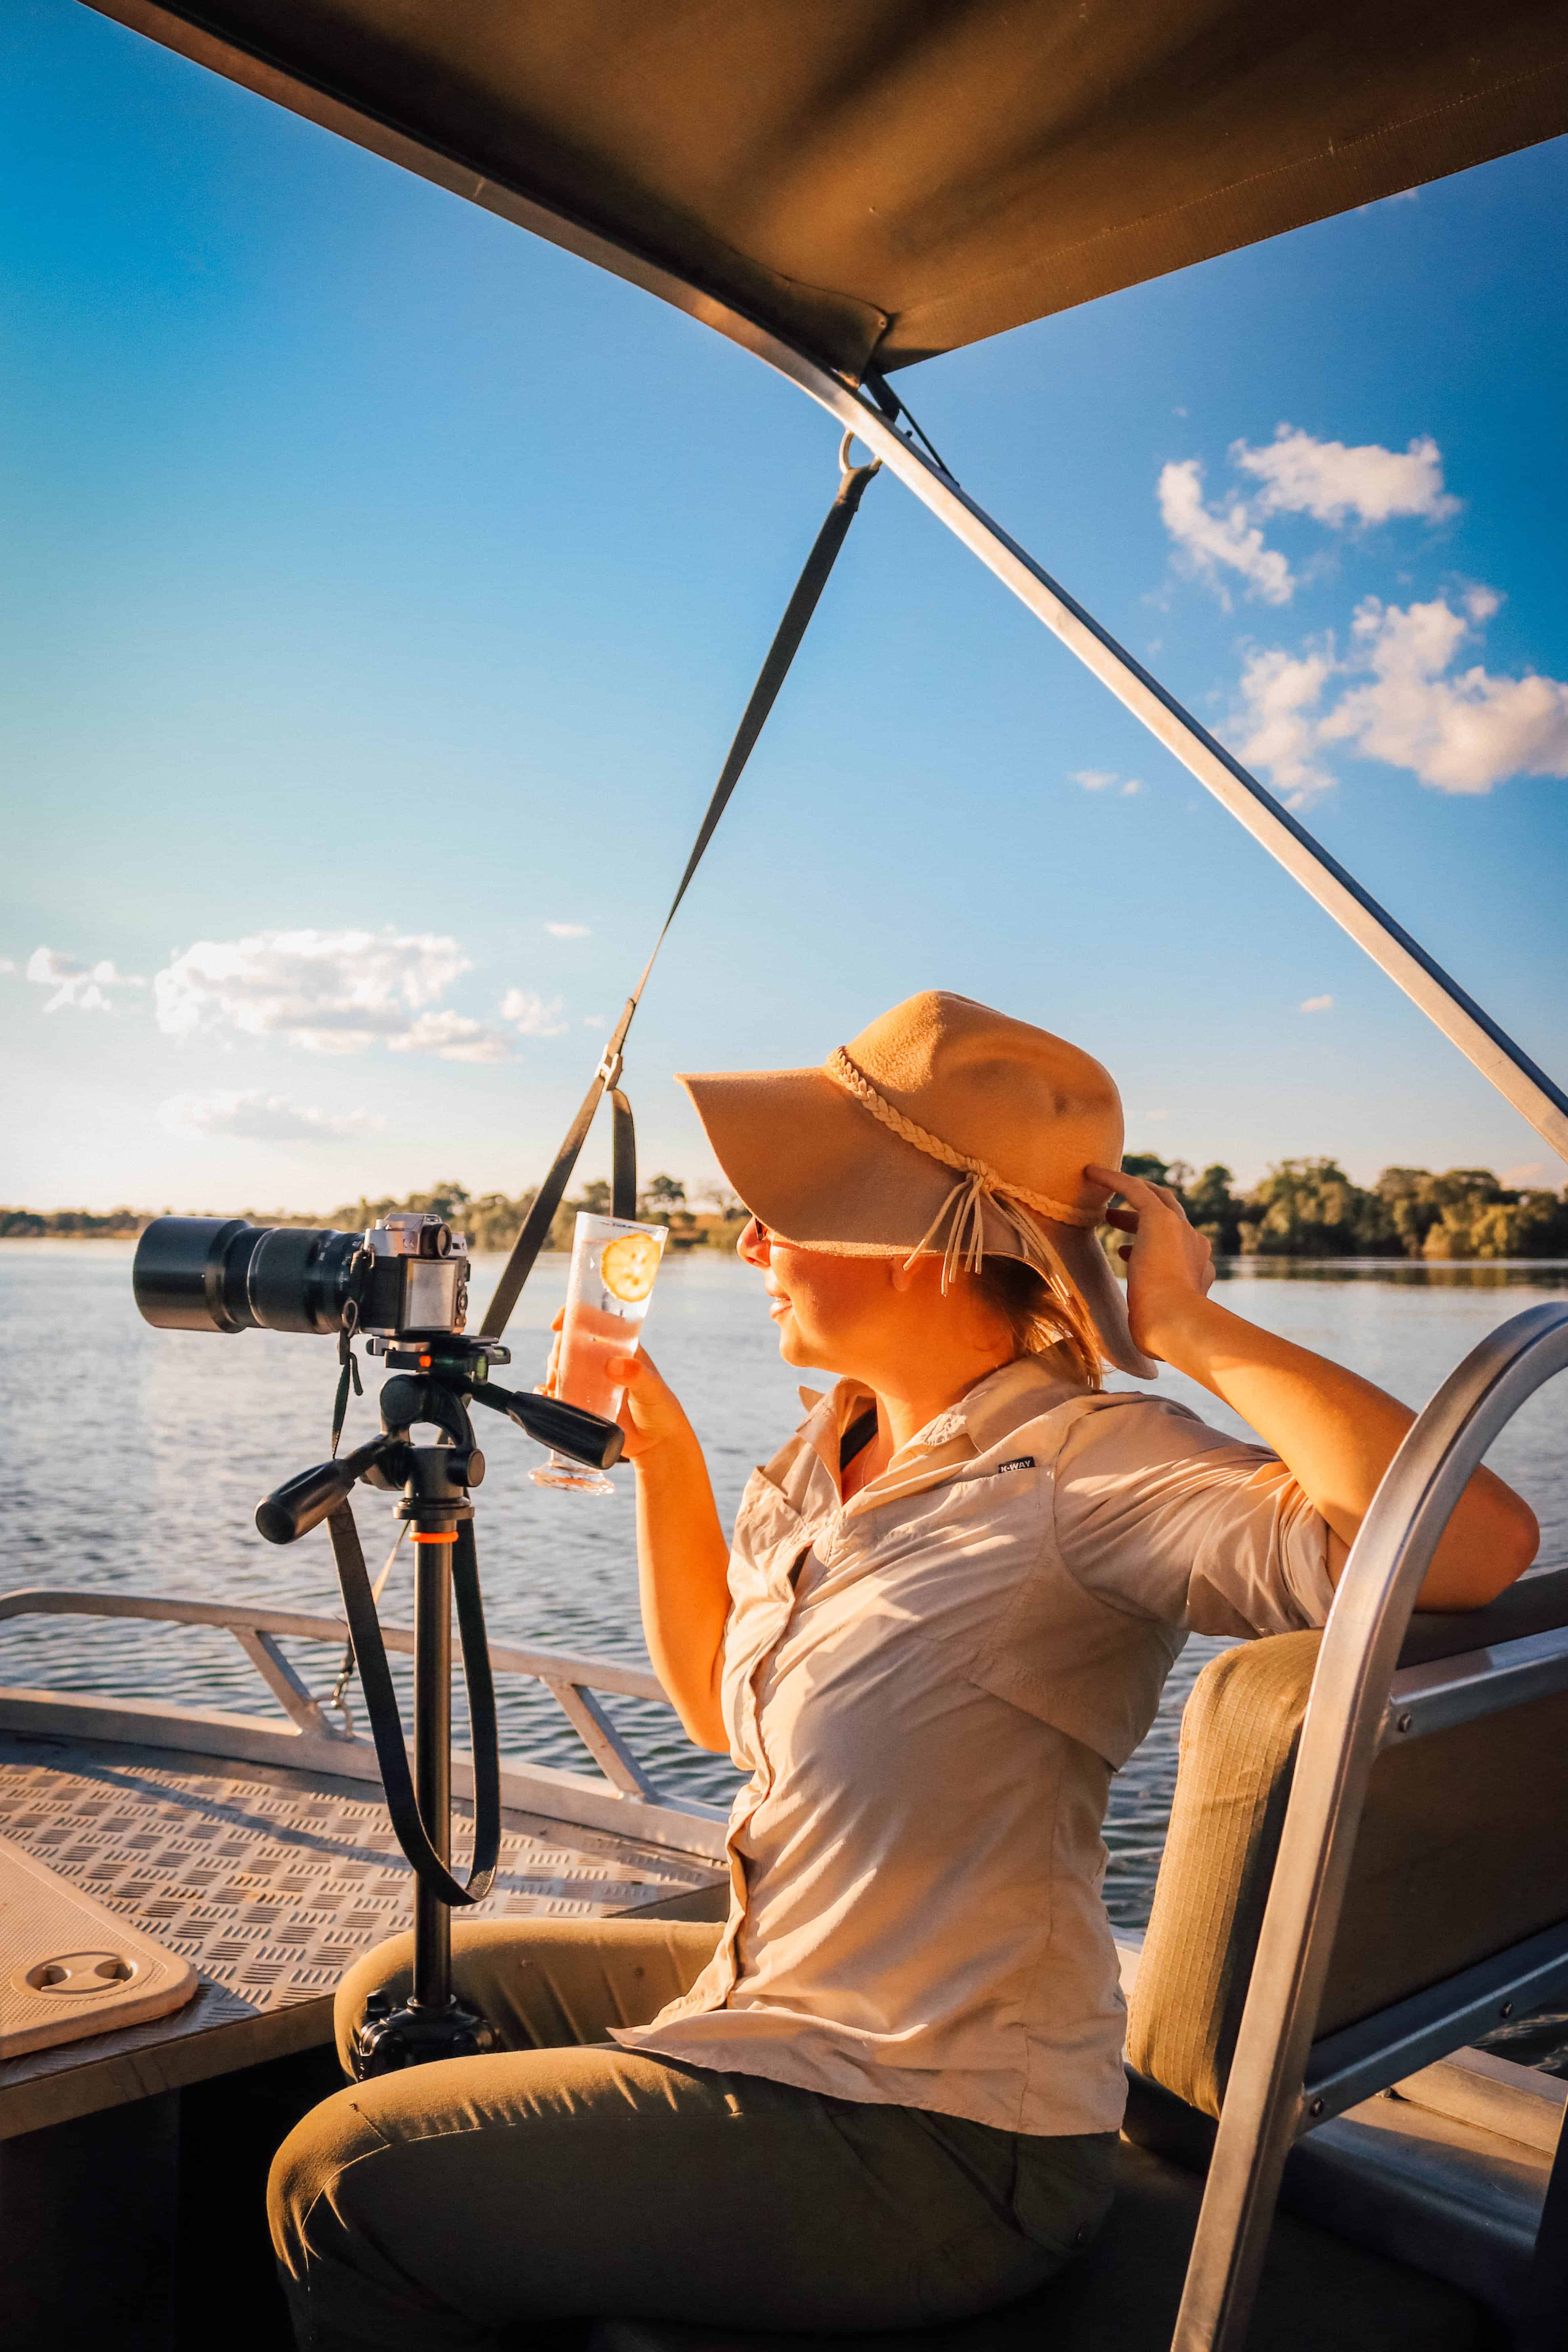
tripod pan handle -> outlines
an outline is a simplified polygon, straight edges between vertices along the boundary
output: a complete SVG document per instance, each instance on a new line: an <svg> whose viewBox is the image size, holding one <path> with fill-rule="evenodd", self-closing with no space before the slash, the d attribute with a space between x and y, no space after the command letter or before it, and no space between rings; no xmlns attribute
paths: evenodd
<svg viewBox="0 0 1568 2352"><path fill-rule="evenodd" d="M344 1456L324 1463L287 1481L258 1503L254 1518L258 1531L268 1541L280 1546L294 1541L325 1519L347 1497L357 1480L384 1454L393 1442L383 1434Z"/></svg>
<svg viewBox="0 0 1568 2352"><path fill-rule="evenodd" d="M539 1443L600 1470L610 1467L621 1458L625 1434L617 1423L554 1398L533 1392L507 1391L489 1382L469 1388L470 1400L505 1413Z"/></svg>

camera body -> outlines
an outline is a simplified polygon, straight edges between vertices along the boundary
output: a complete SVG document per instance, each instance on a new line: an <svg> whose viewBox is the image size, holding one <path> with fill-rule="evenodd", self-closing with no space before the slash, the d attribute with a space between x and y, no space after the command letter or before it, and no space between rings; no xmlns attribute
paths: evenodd
<svg viewBox="0 0 1568 2352"><path fill-rule="evenodd" d="M457 1335L467 1321L469 1268L466 1241L435 1213L396 1211L363 1233L251 1224L244 1219L166 1217L152 1221L140 1238L133 1267L133 1291L142 1318L157 1328L232 1333L251 1328L331 1336L347 1328L386 1340Z"/></svg>
<svg viewBox="0 0 1568 2352"><path fill-rule="evenodd" d="M457 1334L464 1328L468 1300L469 1265L465 1236L454 1234L437 1214L399 1211L382 1219L362 1237L373 1262L357 1320L360 1331L391 1339L419 1335Z"/></svg>

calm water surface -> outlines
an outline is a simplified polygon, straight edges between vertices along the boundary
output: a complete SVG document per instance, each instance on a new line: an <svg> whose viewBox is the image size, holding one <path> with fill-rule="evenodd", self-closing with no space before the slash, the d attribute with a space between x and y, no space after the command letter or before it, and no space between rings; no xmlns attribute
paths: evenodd
<svg viewBox="0 0 1568 2352"><path fill-rule="evenodd" d="M5 1379L0 1467L8 1554L2 1583L185 1595L337 1612L335 1577L324 1528L286 1550L261 1542L250 1516L261 1492L326 1454L336 1367L326 1341L256 1332L231 1339L152 1331L132 1304L130 1244L0 1244L0 1358ZM1366 1264L1229 1273L1225 1303L1258 1323L1349 1365L1417 1406L1473 1345L1513 1312L1568 1286L1568 1266L1400 1267ZM640 1662L630 1471L611 1499L534 1488L525 1474L541 1456L510 1425L489 1418L479 1433L489 1472L478 1496L479 1556L493 1633ZM705 1444L722 1512L732 1515L745 1479L799 1417L795 1375L780 1362L755 1276L727 1255L701 1251L667 1259L646 1327L648 1347L680 1394ZM230 1637L203 1630L37 1619L0 1625L0 1680L267 1713L273 1704ZM1145 1923L1173 1783L1179 1714L1196 1672L1224 1643L1194 1638L1176 1666L1151 1737L1114 1785L1108 1899L1119 1926ZM1530 1498L1543 1526L1542 1566L1568 1561L1568 1381L1536 1397L1499 1441L1491 1462ZM726 1759L693 1752L661 1707L613 1700L613 1711L658 1780L689 1795L726 1802L736 1779ZM542 1686L502 1679L502 1742L540 1760L580 1769L584 1755ZM567 1258L542 1259L510 1329L513 1386L539 1378L550 1320L564 1296ZM355 1507L373 1570L395 1534L391 1499L360 1488ZM1158 1384L1220 1426L1246 1434L1241 1423L1177 1375ZM330 1685L336 1658L315 1644L293 1644L295 1665L319 1692ZM384 1605L389 1622L410 1620L407 1547L398 1555ZM344 1447L374 1433L374 1386L352 1410ZM475 1295L486 1297L501 1261L479 1260Z"/></svg>

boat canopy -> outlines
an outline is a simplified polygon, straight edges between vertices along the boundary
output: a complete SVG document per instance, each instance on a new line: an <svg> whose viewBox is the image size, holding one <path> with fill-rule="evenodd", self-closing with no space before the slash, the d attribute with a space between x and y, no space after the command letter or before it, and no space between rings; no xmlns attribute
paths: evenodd
<svg viewBox="0 0 1568 2352"><path fill-rule="evenodd" d="M886 380L888 372L1568 131L1568 7L1553 0L88 0L101 12L649 291L729 336L803 389L910 489L1271 854L1568 1162L1568 1096L1215 739L963 490ZM624 1024L599 1075L615 1085Z"/></svg>
<svg viewBox="0 0 1568 2352"><path fill-rule="evenodd" d="M1568 9L1551 0L93 0L108 13L494 209L538 228L535 206L679 281L708 306L748 321L857 383L1529 145L1568 130Z"/></svg>

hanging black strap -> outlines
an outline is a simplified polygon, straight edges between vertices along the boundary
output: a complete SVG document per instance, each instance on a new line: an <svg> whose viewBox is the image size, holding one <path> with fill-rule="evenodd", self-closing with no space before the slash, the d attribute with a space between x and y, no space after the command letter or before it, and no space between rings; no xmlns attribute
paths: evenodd
<svg viewBox="0 0 1568 2352"><path fill-rule="evenodd" d="M847 462L851 436L847 436L840 453L841 485L806 561L759 675L653 950L616 1024L588 1091L531 1208L481 1326L481 1337L500 1338L548 1234L605 1087L613 1089L616 1118L614 1201L616 1216L636 1214L635 1147L629 1107L618 1090L624 1045L658 951L777 698L879 461L853 468Z"/></svg>
<svg viewBox="0 0 1568 2352"><path fill-rule="evenodd" d="M624 1092L617 1087L611 1088L613 1135L612 1167L612 1215L618 1220L636 1220L637 1191L635 1126L629 1102Z"/></svg>
<svg viewBox="0 0 1568 2352"><path fill-rule="evenodd" d="M330 1513L327 1523L388 1809L399 1845L423 1884L449 1907L477 1905L489 1893L499 1855L501 1826L498 1724L471 1522L459 1522L451 1570L468 1702L474 1780L474 1835L472 1858L467 1883L459 1882L437 1856L419 1810L388 1660L352 1507L345 1499Z"/></svg>

